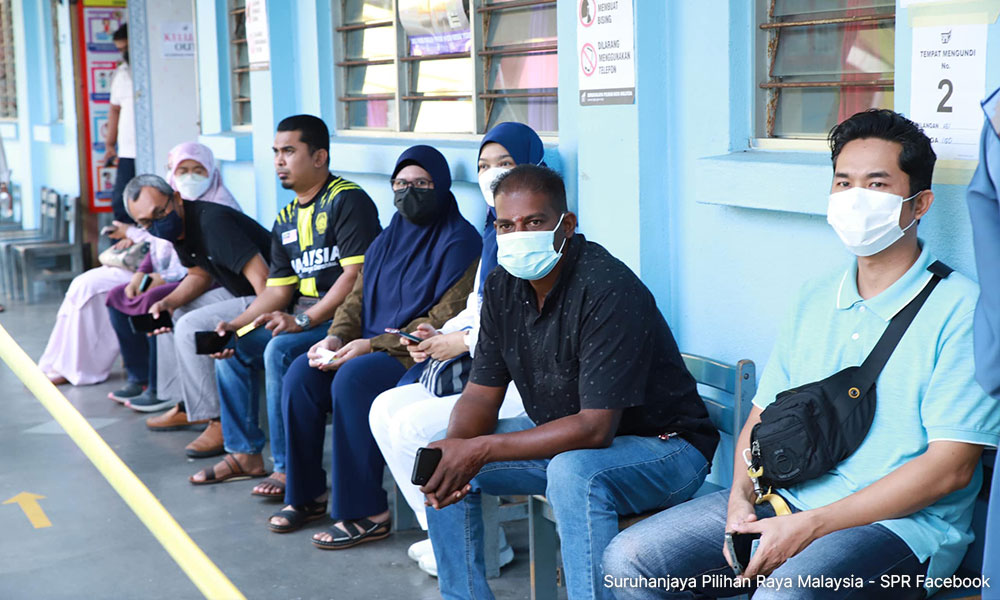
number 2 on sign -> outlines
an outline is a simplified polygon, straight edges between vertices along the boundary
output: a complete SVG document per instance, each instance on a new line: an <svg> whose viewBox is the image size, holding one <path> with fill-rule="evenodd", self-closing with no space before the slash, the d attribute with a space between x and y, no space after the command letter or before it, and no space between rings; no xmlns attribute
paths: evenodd
<svg viewBox="0 0 1000 600"><path fill-rule="evenodd" d="M939 104L937 108L937 112L944 113L952 113L952 107L946 105L953 92L953 83L948 79L943 79L939 82L938 89L940 90L947 86L947 91Z"/></svg>

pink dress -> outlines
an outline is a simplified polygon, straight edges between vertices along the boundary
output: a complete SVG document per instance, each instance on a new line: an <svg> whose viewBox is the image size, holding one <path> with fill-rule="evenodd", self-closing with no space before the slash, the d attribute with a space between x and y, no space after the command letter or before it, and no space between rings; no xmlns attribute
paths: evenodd
<svg viewBox="0 0 1000 600"><path fill-rule="evenodd" d="M119 353L118 341L107 312L106 303L109 291L130 281L133 273L124 269L102 266L90 270L74 278L59 309L56 322L45 350L38 363L40 368L49 376L60 375L75 386L99 383L107 379ZM173 172L176 166L186 159L192 159L202 164L211 175L212 183L208 190L196 200L216 202L239 210L239 206L224 186L210 150L201 144L183 143L172 149L168 156L168 182L175 187ZM153 236L144 230L133 226L128 229L127 236L136 243L149 242L153 268L169 282L179 282L187 271L180 263L171 243Z"/></svg>

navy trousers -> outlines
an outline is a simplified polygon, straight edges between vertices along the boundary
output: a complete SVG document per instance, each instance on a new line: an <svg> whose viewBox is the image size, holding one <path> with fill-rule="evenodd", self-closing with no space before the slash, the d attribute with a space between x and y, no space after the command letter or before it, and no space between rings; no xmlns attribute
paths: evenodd
<svg viewBox="0 0 1000 600"><path fill-rule="evenodd" d="M128 320L128 316L116 309L109 306L108 311L111 323L116 333L129 382L144 385L148 384L155 392L157 375L156 368L156 338L142 333L133 333Z"/></svg>
<svg viewBox="0 0 1000 600"><path fill-rule="evenodd" d="M368 418L372 402L381 393L395 386L406 370L397 359L382 352L376 352L349 360L337 372L324 372L308 366L308 356L302 355L292 362L283 380L281 406L287 443L285 503L292 505L303 505L322 495L326 488L326 474L322 466L326 413L332 413L332 460L330 514L335 520L355 520L385 511L388 507L387 498L382 486L384 460L370 430Z"/></svg>

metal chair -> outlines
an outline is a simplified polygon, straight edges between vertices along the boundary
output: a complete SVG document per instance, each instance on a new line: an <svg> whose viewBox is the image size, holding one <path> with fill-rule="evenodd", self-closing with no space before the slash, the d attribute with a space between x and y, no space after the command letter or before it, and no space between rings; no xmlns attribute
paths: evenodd
<svg viewBox="0 0 1000 600"><path fill-rule="evenodd" d="M726 489L732 480L733 468L734 444L750 411L751 401L756 391L755 364L750 360L741 360L734 366L712 359L690 354L682 354L686 366L698 383L698 389L713 423L719 431L722 438L714 456L712 472L693 497L698 497ZM536 495L528 499L531 600L553 600L557 597L558 567L556 553L558 542L553 511L544 496ZM619 527L623 529L659 512L655 510L641 515L620 516Z"/></svg>
<svg viewBox="0 0 1000 600"><path fill-rule="evenodd" d="M29 242L51 241L56 239L62 209L58 194L48 188L42 187L40 194L40 223L37 229L9 231L0 232L0 284L7 299L14 299L17 285L17 274L10 249L14 244Z"/></svg>
<svg viewBox="0 0 1000 600"><path fill-rule="evenodd" d="M11 249L15 272L19 271L22 279L22 292L25 302L33 302L33 288L32 281L59 281L72 279L83 272L84 256L82 237L82 221L78 197L56 195L62 217L57 228L56 239L50 241L30 242L15 244ZM63 257L69 258L68 266L59 267L58 259ZM48 268L40 268L39 260L47 260L53 264Z"/></svg>

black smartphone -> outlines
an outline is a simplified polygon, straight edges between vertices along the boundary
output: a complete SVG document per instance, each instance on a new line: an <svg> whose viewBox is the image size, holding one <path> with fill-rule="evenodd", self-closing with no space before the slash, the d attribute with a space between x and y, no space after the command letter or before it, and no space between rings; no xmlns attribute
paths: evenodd
<svg viewBox="0 0 1000 600"><path fill-rule="evenodd" d="M152 282L152 278L149 274L145 274L141 280L137 290L141 293L146 292L149 288Z"/></svg>
<svg viewBox="0 0 1000 600"><path fill-rule="evenodd" d="M159 318L154 319L152 314L145 314L129 316L129 323L134 333L150 333L159 328L172 328L172 319L169 312L164 311L159 314Z"/></svg>
<svg viewBox="0 0 1000 600"><path fill-rule="evenodd" d="M750 561L755 549L755 543L760 537L760 533L750 534L744 534L733 532L726 532L725 537L725 544L734 563L733 568L736 575L742 574L745 570Z"/></svg>
<svg viewBox="0 0 1000 600"><path fill-rule="evenodd" d="M202 355L209 354L213 354L221 351L227 347L233 337L233 332L227 331L223 336L219 336L216 331L197 331L195 335L196 353Z"/></svg>
<svg viewBox="0 0 1000 600"><path fill-rule="evenodd" d="M388 333L400 336L405 338L416 343L420 343L424 340L414 335L400 330L395 328L385 328L385 331Z"/></svg>
<svg viewBox="0 0 1000 600"><path fill-rule="evenodd" d="M442 457L442 450L435 448L422 447L417 450L413 470L411 477L411 482L415 485L421 486L426 484L432 476Z"/></svg>

